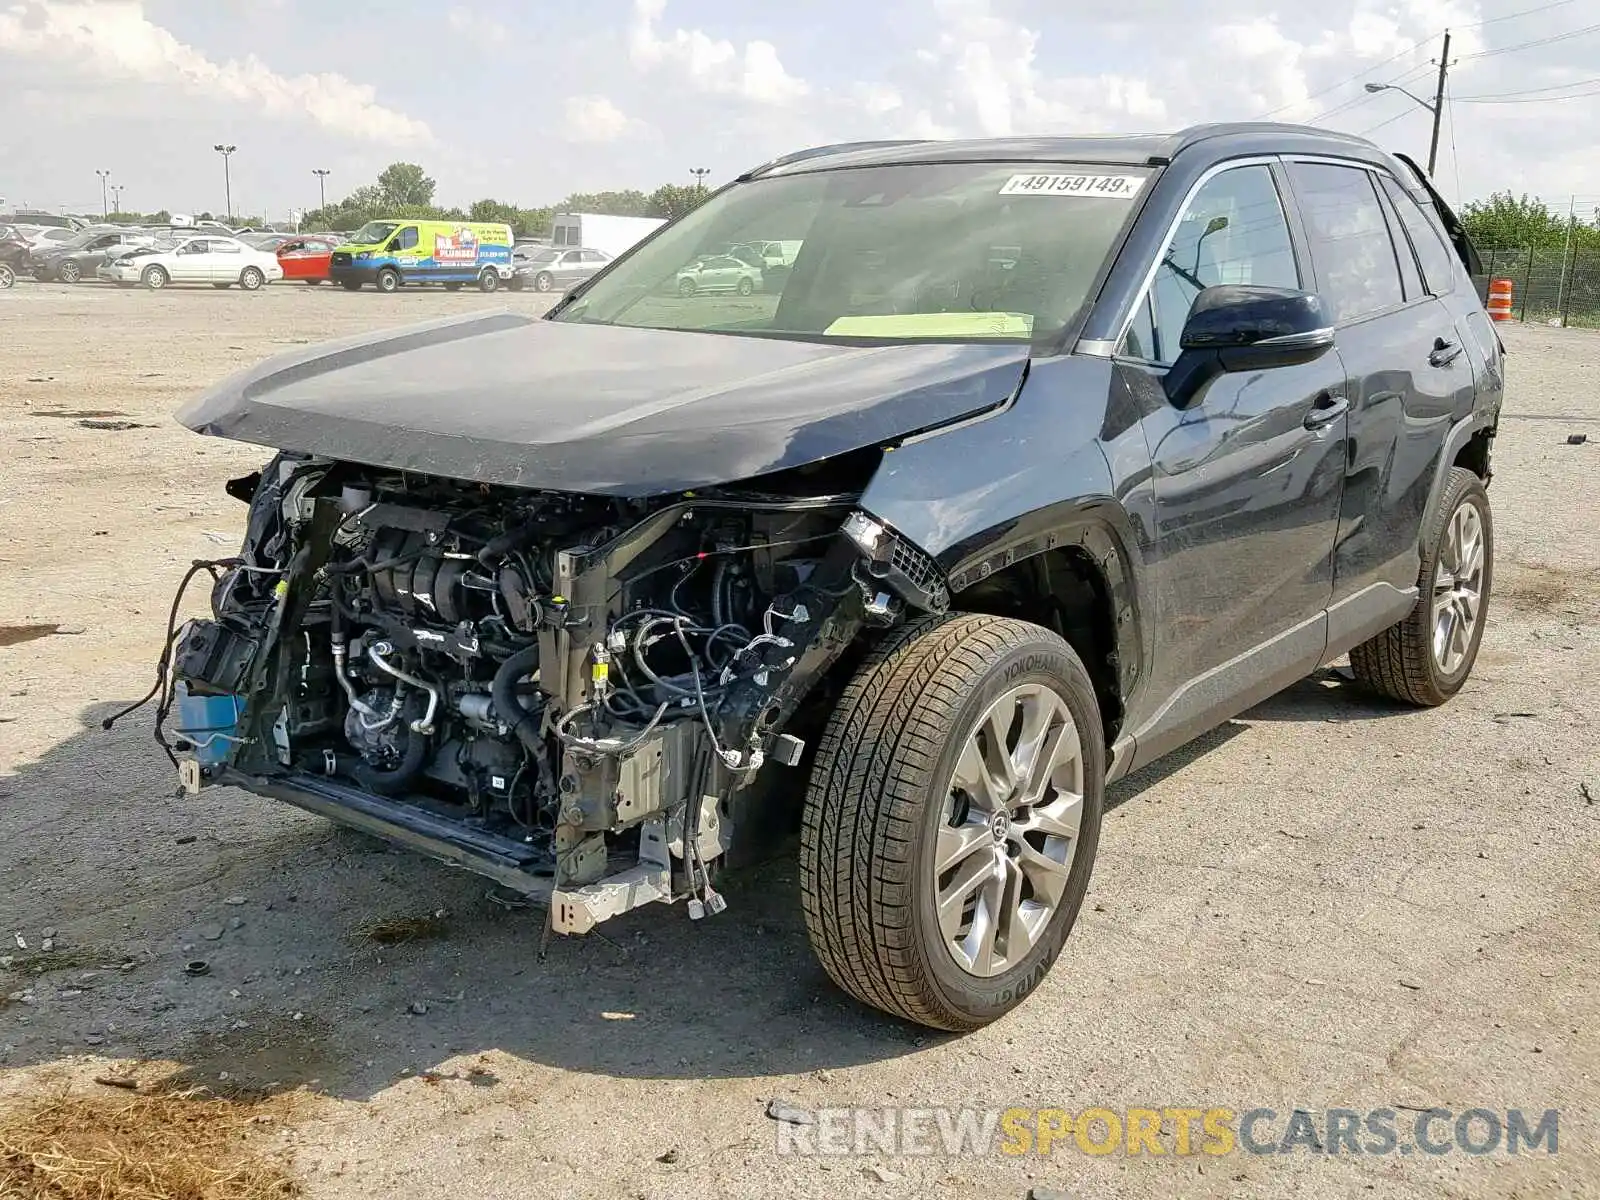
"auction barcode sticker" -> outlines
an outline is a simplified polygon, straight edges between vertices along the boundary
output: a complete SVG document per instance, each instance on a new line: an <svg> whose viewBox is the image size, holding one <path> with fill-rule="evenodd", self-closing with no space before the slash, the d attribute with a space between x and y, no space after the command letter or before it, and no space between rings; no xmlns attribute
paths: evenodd
<svg viewBox="0 0 1600 1200"><path fill-rule="evenodd" d="M1056 174L1018 174L1010 177L1000 190L1000 195L1023 195L1027 194L1081 196L1130 200L1136 197L1145 179L1137 175Z"/></svg>

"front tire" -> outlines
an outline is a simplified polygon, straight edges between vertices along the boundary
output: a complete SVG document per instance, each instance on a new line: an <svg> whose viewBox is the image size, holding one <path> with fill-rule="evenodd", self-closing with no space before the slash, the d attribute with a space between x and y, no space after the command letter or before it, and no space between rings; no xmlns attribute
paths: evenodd
<svg viewBox="0 0 1600 1200"><path fill-rule="evenodd" d="M754 290L754 285L752 280L747 277L740 279L737 286L737 291L740 296L748 296L752 294Z"/></svg>
<svg viewBox="0 0 1600 1200"><path fill-rule="evenodd" d="M154 291L164 288L170 280L167 272L160 265L152 265L144 270L141 277L142 284L148 290Z"/></svg>
<svg viewBox="0 0 1600 1200"><path fill-rule="evenodd" d="M1487 494L1482 481L1470 470L1452 467L1430 526L1424 533L1416 606L1406 618L1350 651L1351 669L1358 683L1391 699L1422 707L1440 706L1456 694L1470 676L1482 639L1492 585L1493 563L1493 524Z"/></svg>
<svg viewBox="0 0 1600 1200"><path fill-rule="evenodd" d="M68 260L61 263L57 271L58 277L62 283L75 284L81 281L81 270L77 263Z"/></svg>
<svg viewBox="0 0 1600 1200"><path fill-rule="evenodd" d="M1097 846L1104 794L1105 744L1093 683L1075 651L1053 632L1024 622L979 615L950 615L913 622L889 636L854 674L830 720L818 750L804 806L800 870L807 934L826 971L841 988L872 1007L932 1028L964 1032L986 1025L1019 1004L1047 974L1081 909Z"/></svg>
<svg viewBox="0 0 1600 1200"><path fill-rule="evenodd" d="M398 272L388 267L378 272L375 281L376 289L385 294L394 292L400 287L400 277Z"/></svg>
<svg viewBox="0 0 1600 1200"><path fill-rule="evenodd" d="M352 292L360 291L363 285L361 280L357 279L345 279L340 281L343 289Z"/></svg>
<svg viewBox="0 0 1600 1200"><path fill-rule="evenodd" d="M261 270L255 267L246 267L241 273L238 281L240 286L247 291L259 290L266 282L264 274Z"/></svg>
<svg viewBox="0 0 1600 1200"><path fill-rule="evenodd" d="M546 272L540 272L535 278L535 290L541 293L547 293L553 290L554 286L554 281L553 276Z"/></svg>
<svg viewBox="0 0 1600 1200"><path fill-rule="evenodd" d="M16 274L11 266L4 263L0 263L0 290L4 290L12 288L15 284Z"/></svg>
<svg viewBox="0 0 1600 1200"><path fill-rule="evenodd" d="M232 284L229 282L215 282L210 285L219 290L225 290L231 288Z"/></svg>

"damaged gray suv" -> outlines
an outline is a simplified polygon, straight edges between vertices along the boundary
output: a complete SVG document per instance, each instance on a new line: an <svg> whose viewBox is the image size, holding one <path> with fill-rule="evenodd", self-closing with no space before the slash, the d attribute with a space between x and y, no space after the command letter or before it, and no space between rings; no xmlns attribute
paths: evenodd
<svg viewBox="0 0 1600 1200"><path fill-rule="evenodd" d="M849 144L794 154L749 172L578 287L541 320L508 313L457 317L291 352L227 380L180 413L190 429L275 449L262 471L229 485L250 510L239 555L211 564L213 617L171 630L157 693L185 786L236 785L373 833L547 902L552 932L577 935L644 904L684 902L692 918L721 912L723 874L797 841L807 931L829 975L860 1000L929 1027L967 1031L1003 1015L1041 982L1079 914L1096 852L1105 786L1346 653L1361 684L1408 705L1442 704L1465 683L1482 636L1493 568L1488 471L1502 393L1502 348L1473 291L1471 244L1420 171L1360 140L1294 126L1209 126L1162 138ZM758 239L795 248L752 294L680 289L684 265Z"/></svg>

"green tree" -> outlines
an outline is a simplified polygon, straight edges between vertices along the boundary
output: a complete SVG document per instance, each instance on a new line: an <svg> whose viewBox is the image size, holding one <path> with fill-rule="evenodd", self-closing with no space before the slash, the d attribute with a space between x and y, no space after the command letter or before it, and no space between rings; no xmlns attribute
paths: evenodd
<svg viewBox="0 0 1600 1200"><path fill-rule="evenodd" d="M699 205L709 194L705 189L695 186L669 184L658 187L648 198L645 215L671 220L680 217Z"/></svg>
<svg viewBox="0 0 1600 1200"><path fill-rule="evenodd" d="M390 204L396 206L428 206L432 204L436 187L435 181L426 175L422 167L414 163L396 162L387 167L378 177L377 184Z"/></svg>
<svg viewBox="0 0 1600 1200"><path fill-rule="evenodd" d="M556 207L558 211L591 213L605 215L628 216L645 216L650 200L642 191L631 190L570 194Z"/></svg>
<svg viewBox="0 0 1600 1200"><path fill-rule="evenodd" d="M1461 207L1460 217L1475 244L1486 249L1520 247L1554 248L1564 245L1568 231L1568 216L1553 211L1539 198L1525 195L1515 198L1510 191L1493 192L1487 201L1471 201Z"/></svg>

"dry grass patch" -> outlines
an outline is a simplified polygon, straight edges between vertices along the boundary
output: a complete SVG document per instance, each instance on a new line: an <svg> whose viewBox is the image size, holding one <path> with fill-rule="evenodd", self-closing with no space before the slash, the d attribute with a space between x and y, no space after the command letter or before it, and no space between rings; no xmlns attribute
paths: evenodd
<svg viewBox="0 0 1600 1200"><path fill-rule="evenodd" d="M442 909L425 915L391 918L373 921L355 930L357 937L382 945L393 945L444 938L447 934L447 913Z"/></svg>
<svg viewBox="0 0 1600 1200"><path fill-rule="evenodd" d="M296 1096L227 1099L202 1089L169 1090L159 1083L132 1090L96 1085L69 1087L0 1107L0 1196L8 1200L277 1200L300 1193L284 1162L256 1143L296 1102Z"/></svg>

